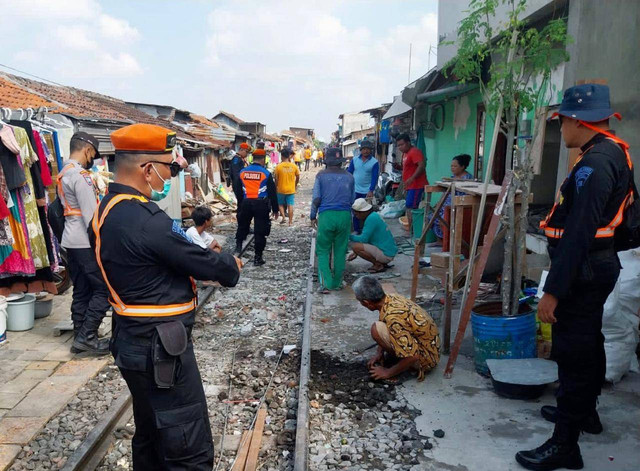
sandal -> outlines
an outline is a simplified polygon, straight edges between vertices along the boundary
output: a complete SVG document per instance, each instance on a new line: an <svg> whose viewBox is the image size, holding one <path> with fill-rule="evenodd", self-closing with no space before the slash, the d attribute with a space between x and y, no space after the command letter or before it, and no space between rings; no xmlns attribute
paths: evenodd
<svg viewBox="0 0 640 471"><path fill-rule="evenodd" d="M373 274L377 273L381 273L386 271L387 269L387 267L383 265L381 265L380 268L375 268L375 266L372 267L368 269L368 272Z"/></svg>

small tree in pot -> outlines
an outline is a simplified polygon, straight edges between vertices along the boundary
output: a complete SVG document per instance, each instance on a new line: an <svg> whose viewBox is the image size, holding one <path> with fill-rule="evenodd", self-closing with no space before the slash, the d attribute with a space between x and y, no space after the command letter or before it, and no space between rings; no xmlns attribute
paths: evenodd
<svg viewBox="0 0 640 471"><path fill-rule="evenodd" d="M491 176L496 145L497 132L505 133L507 145L507 166L514 171L513 183L510 187L506 206L501 221L507 228L504 262L502 277L502 305L503 315L517 315L523 262L526 255L525 242L527 223L528 201L533 173L533 162L531 156L531 138L524 139L525 143L519 147L514 145L518 114L547 104L551 90L550 76L553 70L569 58L565 48L568 39L565 18L553 18L540 28L528 24L520 18L527 7L527 0L470 0L469 13L459 24L456 43L458 47L457 55L444 67L460 83L478 82L487 112L496 116L494 135L485 176L487 183ZM515 216L515 197L518 190L522 192L522 203L519 221ZM508 9L506 23L497 23L496 10L501 7ZM485 198L484 194L477 220L482 222ZM471 255L473 260L480 230L476 232ZM534 137L538 131L544 120L538 119L535 124Z"/></svg>

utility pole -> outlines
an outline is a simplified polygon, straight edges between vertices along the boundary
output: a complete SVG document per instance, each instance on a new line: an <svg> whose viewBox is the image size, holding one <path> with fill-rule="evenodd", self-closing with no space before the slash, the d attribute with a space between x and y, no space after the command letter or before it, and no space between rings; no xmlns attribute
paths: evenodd
<svg viewBox="0 0 640 471"><path fill-rule="evenodd" d="M411 81L410 77L411 73L411 68L412 50L412 43L410 43L409 59L408 76L408 83L412 82Z"/></svg>

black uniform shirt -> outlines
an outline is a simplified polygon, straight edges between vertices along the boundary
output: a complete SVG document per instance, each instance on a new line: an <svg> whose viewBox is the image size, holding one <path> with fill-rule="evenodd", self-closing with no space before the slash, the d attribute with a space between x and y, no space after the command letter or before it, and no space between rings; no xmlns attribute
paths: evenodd
<svg viewBox="0 0 640 471"><path fill-rule="evenodd" d="M239 271L233 256L227 252L219 254L209 249L204 249L189 240L179 224L173 220L153 202L143 202L133 199L120 202L111 209L101 229L101 260L109 282L123 303L134 305L165 305L188 303L194 296L190 276L200 280L218 281L222 285L228 287L235 286L239 278ZM125 330L129 335L147 337L152 335L156 325L160 323L180 319L187 327L194 323L195 311L178 316L152 317L114 316L118 327ZM110 199L118 194L128 194L141 195L135 189L121 184L111 183L107 194L100 204L98 211L100 215ZM91 245L95 250L95 237L92 226L88 230Z"/></svg>
<svg viewBox="0 0 640 471"><path fill-rule="evenodd" d="M232 188L234 192L238 194L242 194L242 183L240 179L240 173L246 166L246 161L237 155L233 157L230 166L230 174L232 182Z"/></svg>
<svg viewBox="0 0 640 471"><path fill-rule="evenodd" d="M620 207L629 190L631 173L627 163L625 154L619 145L608 139L602 134L598 134L582 147L583 157L574 167L561 188L561 197L554 213L549 222L549 227L565 229L561 239L548 238L552 254L551 267L543 291L559 298L566 297L580 267L587 259L589 252L613 249L613 237L603 238L595 238L597 229L610 224Z"/></svg>

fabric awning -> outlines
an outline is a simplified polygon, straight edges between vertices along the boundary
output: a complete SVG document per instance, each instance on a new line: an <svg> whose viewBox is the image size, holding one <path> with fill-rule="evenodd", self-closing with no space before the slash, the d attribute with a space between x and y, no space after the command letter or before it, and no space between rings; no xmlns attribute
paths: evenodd
<svg viewBox="0 0 640 471"><path fill-rule="evenodd" d="M394 101L389 109L382 118L384 120L388 119L404 114L413 108L407 104L403 101L401 95L394 97Z"/></svg>

